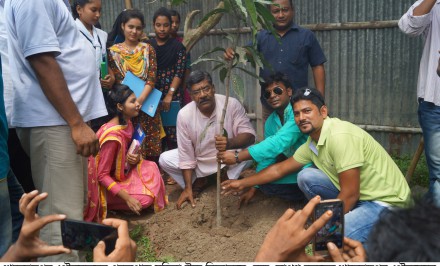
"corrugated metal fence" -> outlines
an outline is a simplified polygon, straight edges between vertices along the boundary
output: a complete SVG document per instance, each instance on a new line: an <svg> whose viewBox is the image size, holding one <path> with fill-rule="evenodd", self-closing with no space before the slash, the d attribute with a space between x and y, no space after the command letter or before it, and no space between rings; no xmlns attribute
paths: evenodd
<svg viewBox="0 0 440 266"><path fill-rule="evenodd" d="M410 154L414 152L421 137L417 117L416 89L418 66L422 49L422 40L412 39L402 34L396 26L396 22L415 0L294 0L296 11L296 23L313 29L327 57L326 70L326 97L331 115L360 125L364 125L388 151L401 154ZM244 103L249 113L259 114L259 89L255 79L243 74L246 90ZM124 9L124 0L103 1L103 14L101 22L105 31L110 29L117 14ZM153 32L151 19L155 10L161 6L167 6L168 2L157 0L132 0L133 7L141 9L146 17L146 32ZM216 46L230 46L222 35L214 34L205 37L192 49L193 60L202 53ZM190 10L200 9L204 15L216 6L217 1L190 0L185 4L174 8L182 14L182 21ZM362 28L357 24L348 24L352 27L341 28L341 23L356 22L372 22L375 21L388 21L386 28L369 27L370 23ZM231 19L224 17L216 29L234 28ZM223 85L218 82L217 73L213 73L218 93L224 93ZM244 43L251 38L248 32L240 37L240 42ZM211 69L212 64L200 64L194 68ZM310 76L310 85L314 81Z"/></svg>

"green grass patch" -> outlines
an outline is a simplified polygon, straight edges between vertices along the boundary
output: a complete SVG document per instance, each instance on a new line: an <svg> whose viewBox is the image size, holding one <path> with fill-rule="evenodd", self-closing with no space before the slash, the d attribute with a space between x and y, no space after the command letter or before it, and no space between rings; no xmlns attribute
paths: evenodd
<svg viewBox="0 0 440 266"><path fill-rule="evenodd" d="M145 235L145 231L143 225L137 224L130 232L130 237L136 242L137 246L137 251L136 262L170 262L175 260L171 257L158 257L152 246L149 238Z"/></svg>
<svg viewBox="0 0 440 266"><path fill-rule="evenodd" d="M417 164L415 171L409 182L410 187L419 186L428 188L429 184L429 174L425 156L423 154ZM401 157L393 155L392 154L392 158L404 175L406 175L408 169L411 163L412 157L408 156Z"/></svg>

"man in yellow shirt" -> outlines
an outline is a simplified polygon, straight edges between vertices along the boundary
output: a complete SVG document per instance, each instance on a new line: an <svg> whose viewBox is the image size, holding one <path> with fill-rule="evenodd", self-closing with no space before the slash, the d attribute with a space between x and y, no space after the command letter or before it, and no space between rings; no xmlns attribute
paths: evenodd
<svg viewBox="0 0 440 266"><path fill-rule="evenodd" d="M274 181L287 174L296 171L308 163L313 162L318 169L312 168L305 169L298 174L298 185L309 200L318 194L323 199L330 199L339 198L344 202L345 222L345 236L365 243L370 231L378 219L381 212L393 206L400 207L407 206L411 201L410 190L401 172L386 151L367 132L348 122L328 117L328 109L321 94L316 89L304 88L296 91L292 99L295 121L302 133L309 134L308 140L295 153L291 158L268 168L251 177L236 181L226 181L221 184L225 194L238 192L245 188L263 183Z"/></svg>

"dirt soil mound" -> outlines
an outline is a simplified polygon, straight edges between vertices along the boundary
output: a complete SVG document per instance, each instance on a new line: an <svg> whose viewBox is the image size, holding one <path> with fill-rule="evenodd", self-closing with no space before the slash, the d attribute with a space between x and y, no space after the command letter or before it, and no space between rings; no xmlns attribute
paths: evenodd
<svg viewBox="0 0 440 266"><path fill-rule="evenodd" d="M212 185L201 193L200 197L196 199L196 207L194 208L187 204L180 210L175 209L175 204L182 190L178 185L167 186L170 204L167 209L156 214L149 212L140 216L127 216L122 218L129 220L131 225L142 223L150 239L158 257L171 257L177 261L190 262L226 262L253 261L255 255L263 241L266 234L276 221L288 207L297 208L301 205L294 206L290 203L277 198L269 198L257 193L249 204L238 209L238 196L228 196L222 197L222 227L216 227L216 186Z"/></svg>

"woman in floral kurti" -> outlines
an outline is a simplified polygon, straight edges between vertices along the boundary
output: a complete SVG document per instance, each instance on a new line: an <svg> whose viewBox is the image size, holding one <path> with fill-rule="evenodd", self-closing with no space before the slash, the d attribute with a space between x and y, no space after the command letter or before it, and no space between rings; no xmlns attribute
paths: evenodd
<svg viewBox="0 0 440 266"><path fill-rule="evenodd" d="M142 14L139 10L125 10L122 19L122 26L125 38L124 42L112 46L109 50L109 64L115 75L116 82L120 84L123 80L127 71L131 71L132 73L146 82L143 93L137 98L141 105L155 86L157 65L156 58L156 54L153 48L150 44L139 41L142 35L144 26L144 18ZM161 143L161 139L164 135L159 111L157 111L154 117L150 117L146 113L140 112L138 118L134 120L135 125L139 123L146 136L141 145L141 154L144 159L157 162L162 149Z"/></svg>

